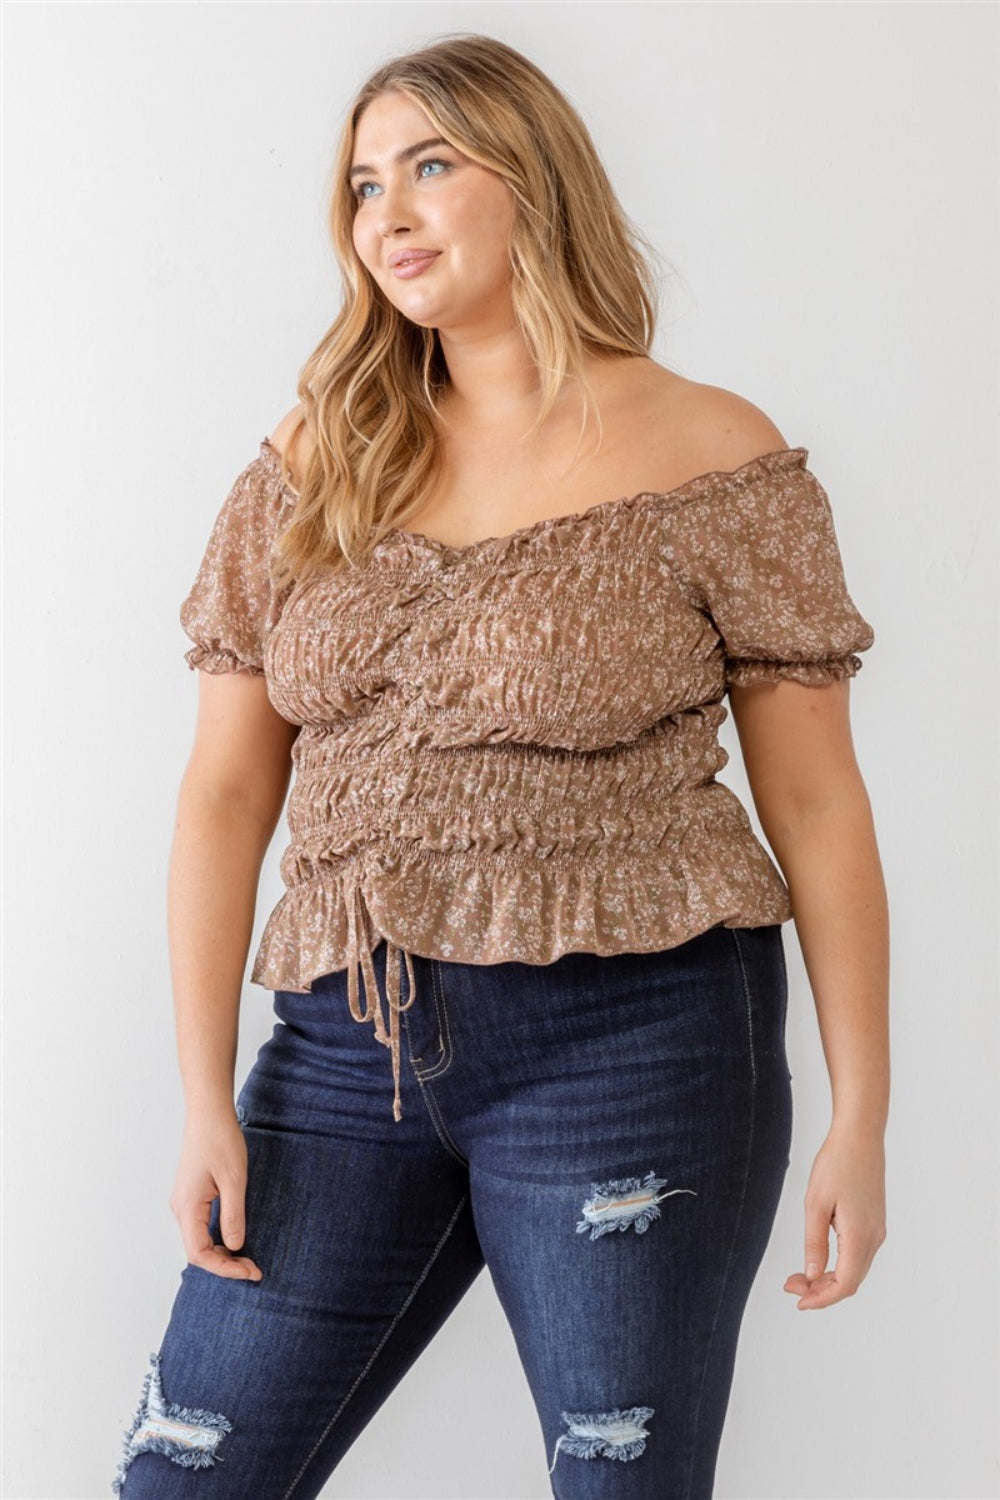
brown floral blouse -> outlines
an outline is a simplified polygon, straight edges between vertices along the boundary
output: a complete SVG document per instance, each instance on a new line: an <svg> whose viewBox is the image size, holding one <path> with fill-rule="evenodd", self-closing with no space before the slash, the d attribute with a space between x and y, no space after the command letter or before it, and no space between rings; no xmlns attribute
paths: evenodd
<svg viewBox="0 0 1000 1500"><path fill-rule="evenodd" d="M813 686L856 674L875 634L847 592L830 504L801 447L768 453L731 472L707 472L670 491L625 496L459 548L400 529L378 542L367 566L274 587L269 549L298 496L281 478L279 455L265 438L222 505L179 620L194 645L185 658L192 669L262 674L275 710L301 728L292 748L294 776L287 812L291 840L280 861L286 891L269 917L252 967L252 983L305 993L315 977L347 967L349 1009L392 1050L395 1119L399 1120L399 1019L402 959L415 996L412 954L472 964L549 963L571 950L604 955L665 950L721 923L729 928L781 923L792 917L788 888L735 794L715 777L729 760L717 737L729 685L790 678ZM386 937L388 1032L370 953ZM364 979L366 1009L358 1005L359 969Z"/></svg>

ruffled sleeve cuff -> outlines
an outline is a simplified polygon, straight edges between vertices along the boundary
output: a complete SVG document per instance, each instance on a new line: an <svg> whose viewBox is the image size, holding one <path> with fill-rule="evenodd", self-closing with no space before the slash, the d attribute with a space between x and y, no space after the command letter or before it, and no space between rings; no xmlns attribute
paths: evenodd
<svg viewBox="0 0 1000 1500"><path fill-rule="evenodd" d="M253 675L264 676L263 666L241 659L234 651L223 648L215 648L206 644L199 643L184 653L184 659L192 670L199 669L210 674L219 674L243 672Z"/></svg>
<svg viewBox="0 0 1000 1500"><path fill-rule="evenodd" d="M853 652L812 661L795 661L736 658L727 659L725 666L726 688L783 680L793 680L811 686L821 686L837 680L854 677L863 665L862 659Z"/></svg>

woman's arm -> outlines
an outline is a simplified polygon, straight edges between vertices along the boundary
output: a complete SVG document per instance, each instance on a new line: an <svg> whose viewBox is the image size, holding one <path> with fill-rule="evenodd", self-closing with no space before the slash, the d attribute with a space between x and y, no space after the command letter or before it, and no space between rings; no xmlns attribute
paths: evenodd
<svg viewBox="0 0 1000 1500"><path fill-rule="evenodd" d="M278 715L268 699L263 676L243 672L200 675L199 714L194 747L180 789L168 881L168 928L178 1056L186 1102L185 1141L170 1206L179 1222L189 1261L227 1275L238 1269L222 1247L212 1245L207 1226L213 1197L220 1196L222 1234L227 1248L239 1248L244 1238L245 1147L235 1114L233 1093L240 999L254 917L259 872L284 804L291 770L290 750L298 730ZM243 1258L241 1275L253 1264Z"/></svg>
<svg viewBox="0 0 1000 1500"><path fill-rule="evenodd" d="M884 1138L889 1102L889 929L887 899L869 800L855 758L849 722L849 679L842 679L818 688L789 680L730 688L730 700L751 790L761 825L789 888L796 929L815 1002L832 1095L832 1117L829 1135L814 1165L806 1197L806 1275L790 1276L785 1289L800 1295L799 1308L825 1306L856 1291L885 1235ZM839 1237L835 1270L825 1274L831 1222Z"/></svg>

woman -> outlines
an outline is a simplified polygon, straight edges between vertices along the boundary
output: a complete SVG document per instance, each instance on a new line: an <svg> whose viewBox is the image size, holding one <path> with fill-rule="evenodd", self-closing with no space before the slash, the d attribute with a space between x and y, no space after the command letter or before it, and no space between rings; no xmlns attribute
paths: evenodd
<svg viewBox="0 0 1000 1500"><path fill-rule="evenodd" d="M195 747L182 784L170 879L170 945L187 1121L172 1201L188 1256L166 1334L150 1365L113 1488L127 1497L311 1497L487 1264L536 1400L555 1495L711 1496L742 1314L771 1231L788 1161L791 1120L781 923L794 916L819 1014L834 1111L806 1193L805 1268L784 1282L800 1309L824 1308L857 1290L884 1235L883 1139L887 1105L887 915L876 843L849 730L848 687L875 635L847 594L828 499L797 449L746 399L678 376L654 361L651 275L580 119L552 83L519 53L485 36L451 38L380 67L352 104L336 165L331 224L347 287L341 314L304 369L296 406L235 481L181 613L201 691ZM282 897L262 936L251 980L273 989L278 1023L233 1103L238 1008L258 878L294 770ZM728 758L716 739L727 691L772 863L734 794L714 776Z"/></svg>

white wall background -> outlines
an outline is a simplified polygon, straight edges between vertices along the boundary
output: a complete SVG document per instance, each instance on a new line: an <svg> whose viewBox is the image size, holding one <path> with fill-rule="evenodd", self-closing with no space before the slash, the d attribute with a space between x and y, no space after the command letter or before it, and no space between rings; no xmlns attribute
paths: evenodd
<svg viewBox="0 0 1000 1500"><path fill-rule="evenodd" d="M103 1498L177 1286L183 1252L168 1202L183 1122L168 978L164 893L176 791L192 738L197 691L176 617L224 493L293 400L298 367L333 317L340 284L324 232L324 188L342 109L364 75L388 55L457 29L490 33L529 53L582 109L626 209L674 266L655 354L683 374L737 391L765 409L829 489L852 594L878 635L853 688L855 740L876 815L893 916L893 1100L889 1139L889 1237L856 1298L804 1317L781 1284L802 1262L802 1193L827 1125L830 1094L794 925L784 927L791 985L788 1040L797 1118L793 1159L773 1237L747 1311L716 1489L723 1500L997 1496L997 1103L996 535L998 448L997 7L973 4L528 4L9 4L4 7L6 654L6 840L5 1491L8 1500ZM511 1339L486 1272L347 1457L325 1492L345 1500L536 1500L549 1494L544 1447ZM239 1079L271 1030L270 992L247 985ZM281 826L264 873L257 927L277 899ZM731 720L724 727L729 783L748 801Z"/></svg>

